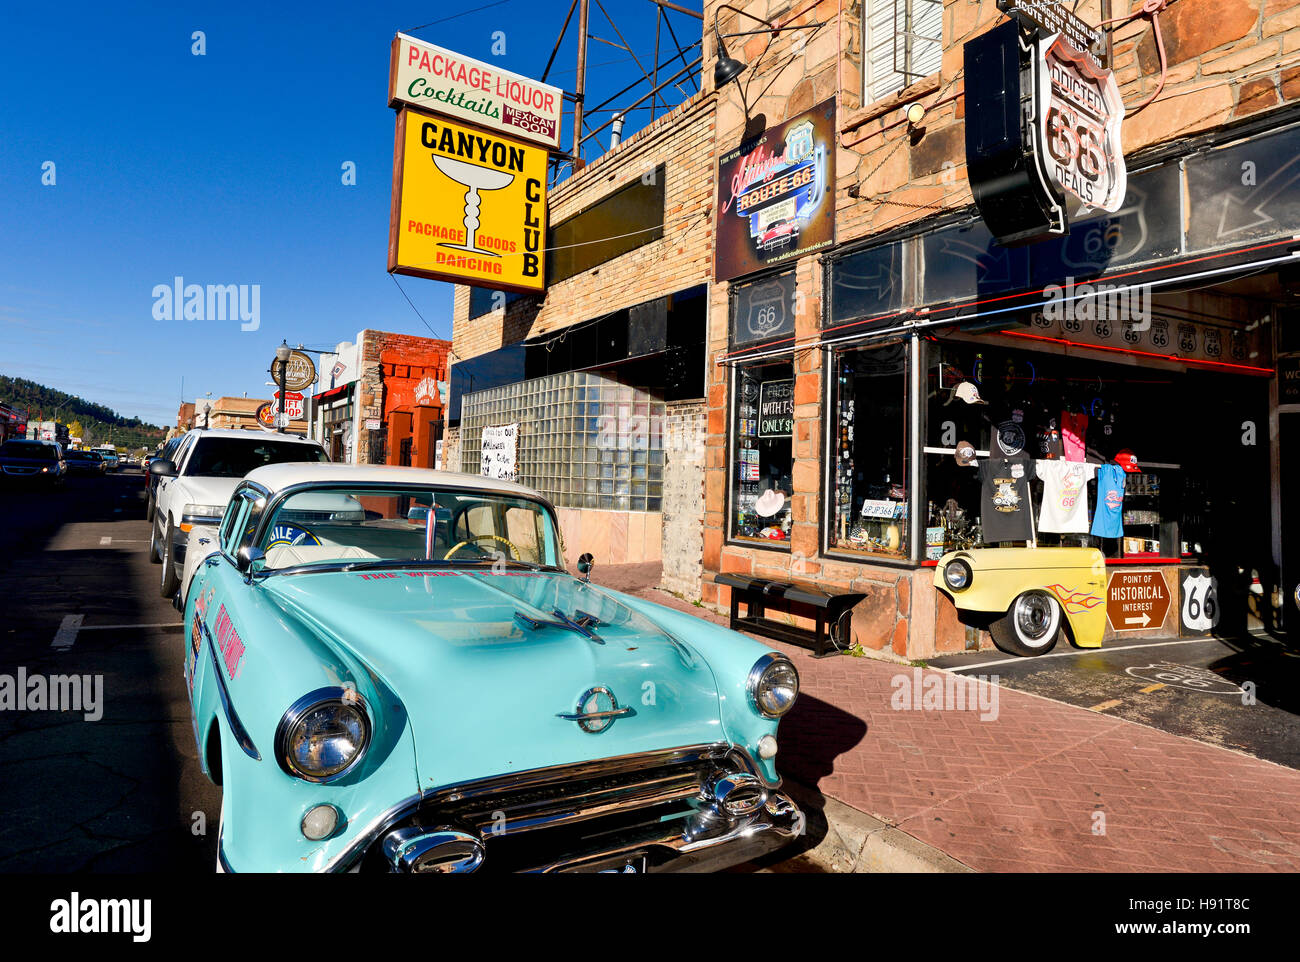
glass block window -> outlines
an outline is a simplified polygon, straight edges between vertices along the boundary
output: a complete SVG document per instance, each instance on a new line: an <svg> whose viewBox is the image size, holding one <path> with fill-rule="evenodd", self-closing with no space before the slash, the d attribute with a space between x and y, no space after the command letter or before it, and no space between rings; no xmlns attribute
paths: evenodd
<svg viewBox="0 0 1300 962"><path fill-rule="evenodd" d="M461 471L480 474L482 430L488 426L518 423L517 467L519 482L539 491L558 507L638 511L662 511L664 452L665 401L646 390L621 383L597 372L569 372L515 383L463 395L461 424Z"/></svg>

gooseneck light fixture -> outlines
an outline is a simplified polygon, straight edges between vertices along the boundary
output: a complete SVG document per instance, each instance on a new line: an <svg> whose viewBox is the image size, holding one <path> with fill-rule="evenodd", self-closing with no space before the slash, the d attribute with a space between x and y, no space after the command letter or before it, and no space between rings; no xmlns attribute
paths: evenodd
<svg viewBox="0 0 1300 962"><path fill-rule="evenodd" d="M714 27L718 56L714 68L714 89L719 89L737 78L746 68L746 64L730 56L725 45L724 39L766 34L769 39L752 66L756 67L769 48L773 39L781 32L794 28L793 24L779 25L728 4L723 4L715 8ZM764 29L721 33L718 20L722 10L728 10L764 25ZM825 21L798 25L813 30L825 26ZM745 97L745 88L741 85L740 90L743 107L748 118L748 108Z"/></svg>

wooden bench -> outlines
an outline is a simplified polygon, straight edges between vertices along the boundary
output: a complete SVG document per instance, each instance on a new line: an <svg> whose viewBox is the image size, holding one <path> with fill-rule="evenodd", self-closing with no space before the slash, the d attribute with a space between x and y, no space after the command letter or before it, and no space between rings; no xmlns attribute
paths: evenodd
<svg viewBox="0 0 1300 962"><path fill-rule="evenodd" d="M850 636L851 609L867 596L865 592L846 592L830 591L810 582L778 581L731 573L721 573L714 576L714 582L730 587L730 627L734 630L747 631L811 648L816 658L825 656L828 636L837 647L846 645ZM812 629L799 628L767 618L765 614L769 606L788 612L792 606L809 609L816 626ZM742 617L738 608L743 601L746 606L746 615Z"/></svg>

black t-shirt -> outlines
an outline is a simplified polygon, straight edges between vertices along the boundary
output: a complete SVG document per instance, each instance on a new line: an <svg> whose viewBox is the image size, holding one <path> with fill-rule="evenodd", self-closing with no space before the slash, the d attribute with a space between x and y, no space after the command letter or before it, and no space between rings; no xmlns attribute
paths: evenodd
<svg viewBox="0 0 1300 962"><path fill-rule="evenodd" d="M992 456L980 462L979 473L981 484L981 524L983 541L988 544L1006 541L1028 541L1034 538L1029 483L1033 463L1029 458Z"/></svg>

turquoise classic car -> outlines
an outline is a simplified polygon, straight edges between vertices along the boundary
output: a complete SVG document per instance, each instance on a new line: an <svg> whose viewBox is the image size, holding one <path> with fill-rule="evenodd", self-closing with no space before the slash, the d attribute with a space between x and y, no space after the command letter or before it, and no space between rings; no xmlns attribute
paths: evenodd
<svg viewBox="0 0 1300 962"><path fill-rule="evenodd" d="M742 863L787 843L802 831L803 816L781 787L775 764L777 726L798 695L798 674L788 658L742 635L640 599L598 587L566 571L554 509L522 485L418 468L282 463L251 471L235 491L219 528L204 529L206 556L188 559L185 590L186 674L200 767L223 789L217 866L221 871L532 872L565 871L707 871Z"/></svg>

